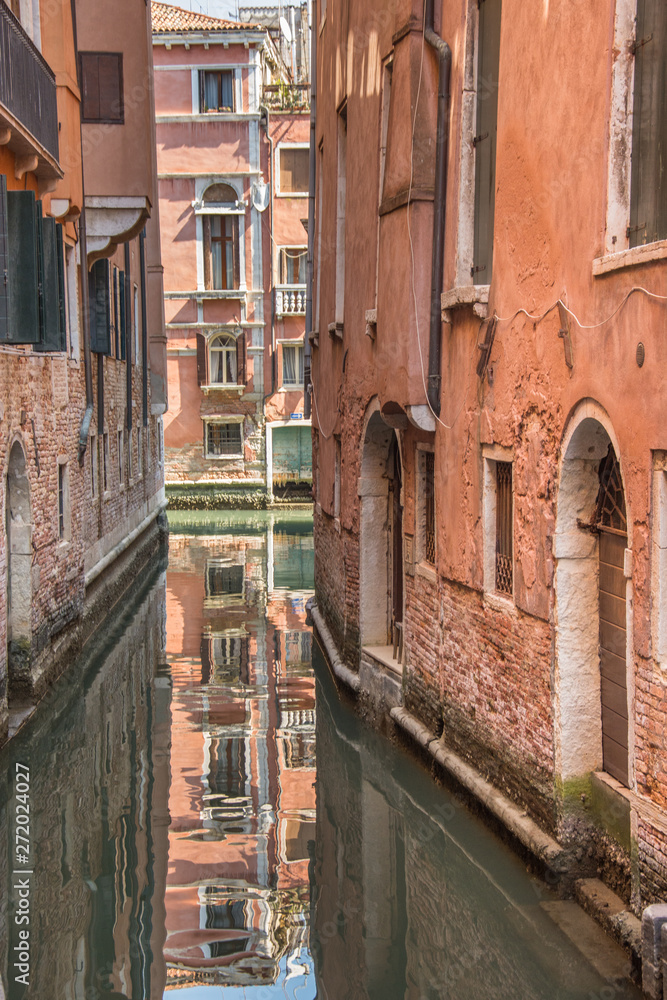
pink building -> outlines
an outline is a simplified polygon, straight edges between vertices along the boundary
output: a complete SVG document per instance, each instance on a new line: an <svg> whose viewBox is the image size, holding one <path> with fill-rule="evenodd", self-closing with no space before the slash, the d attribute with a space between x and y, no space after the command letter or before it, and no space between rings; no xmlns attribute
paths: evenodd
<svg viewBox="0 0 667 1000"><path fill-rule="evenodd" d="M162 207L170 410L165 419L166 479L173 499L194 498L191 502L213 503L225 492L271 493L274 483L310 482L312 474L309 424L303 418L303 345L305 325L306 233L301 221L307 214L309 118L307 110L294 109L292 100L303 92L289 87L287 69L265 28L195 14L156 1L152 5L160 203ZM275 105L290 105L289 110L268 109L265 98Z"/></svg>

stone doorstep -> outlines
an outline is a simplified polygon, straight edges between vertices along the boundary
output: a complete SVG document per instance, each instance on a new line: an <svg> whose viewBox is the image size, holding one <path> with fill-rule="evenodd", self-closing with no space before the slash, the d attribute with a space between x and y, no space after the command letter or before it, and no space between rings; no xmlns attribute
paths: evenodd
<svg viewBox="0 0 667 1000"><path fill-rule="evenodd" d="M623 900L599 879L595 878L578 879L575 884L575 898L578 904L603 927L606 932L610 935L632 955L634 965L637 970L641 962L642 946L642 932L641 921L627 907Z"/></svg>

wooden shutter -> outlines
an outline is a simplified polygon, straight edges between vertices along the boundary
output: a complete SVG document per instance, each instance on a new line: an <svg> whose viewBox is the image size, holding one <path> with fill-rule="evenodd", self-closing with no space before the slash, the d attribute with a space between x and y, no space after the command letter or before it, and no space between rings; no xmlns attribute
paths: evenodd
<svg viewBox="0 0 667 1000"><path fill-rule="evenodd" d="M205 72L200 70L198 75L199 81L199 107L200 113L205 113L206 109L205 94Z"/></svg>
<svg viewBox="0 0 667 1000"><path fill-rule="evenodd" d="M202 219L203 253L204 273L204 283L205 289L209 290L213 288L212 281L211 252L211 217L204 215Z"/></svg>
<svg viewBox="0 0 667 1000"><path fill-rule="evenodd" d="M237 385L245 385L246 381L246 349L245 334L243 330L236 340L237 362Z"/></svg>
<svg viewBox="0 0 667 1000"><path fill-rule="evenodd" d="M120 336L119 313L119 297L118 268L114 266L112 273L112 289L113 311L112 321L113 323L113 335L115 350L115 355L118 359L120 355Z"/></svg>
<svg viewBox="0 0 667 1000"><path fill-rule="evenodd" d="M67 321L66 298L66 282L64 248L64 237L62 224L58 223L55 228L56 230L56 252L57 264L58 298L59 342L59 350L63 351L67 351Z"/></svg>
<svg viewBox="0 0 667 1000"><path fill-rule="evenodd" d="M633 119L630 222L628 234L631 247L667 238L667 73L665 66L667 55L667 4L653 0L638 0L635 48L635 73Z"/></svg>
<svg viewBox="0 0 667 1000"><path fill-rule="evenodd" d="M7 196L8 244L8 306L9 316L7 341L15 344L28 343L37 344L40 340L36 208L34 193L29 191L9 191Z"/></svg>
<svg viewBox="0 0 667 1000"><path fill-rule="evenodd" d="M95 262L89 274L89 298L91 349L95 353L109 355L111 347L110 340L110 309L109 286L109 260L103 259Z"/></svg>
<svg viewBox="0 0 667 1000"><path fill-rule="evenodd" d="M491 284L492 272L496 174L497 124L501 14L501 0L484 0L479 6L478 84L476 99L477 106L475 144L476 155L475 170L475 198L474 253L472 276L474 284Z"/></svg>
<svg viewBox="0 0 667 1000"><path fill-rule="evenodd" d="M123 93L123 58L121 53L82 52L80 56L80 63L82 86L82 117L84 122L99 122L121 124L124 120Z"/></svg>
<svg viewBox="0 0 667 1000"><path fill-rule="evenodd" d="M8 339L9 325L8 273L8 242L7 219L7 197L6 176L0 173L0 342L4 342Z"/></svg>
<svg viewBox="0 0 667 1000"><path fill-rule="evenodd" d="M58 351L62 350L60 299L60 285L58 267L58 245L55 220L49 217L41 219L41 274L40 313L42 337L39 350ZM38 234L40 228L38 223Z"/></svg>
<svg viewBox="0 0 667 1000"><path fill-rule="evenodd" d="M38 301L39 323L39 343L43 345L45 334L45 299L44 290L45 274L44 251L44 231L42 211L42 203L39 199L35 204L35 224L38 276Z"/></svg>
<svg viewBox="0 0 667 1000"><path fill-rule="evenodd" d="M239 216L232 216L232 229L233 265L234 289L240 289L240 262L239 229Z"/></svg>
<svg viewBox="0 0 667 1000"><path fill-rule="evenodd" d="M207 368L207 342L205 337L201 334L197 332L197 378L199 386L208 385Z"/></svg>
<svg viewBox="0 0 667 1000"><path fill-rule="evenodd" d="M126 291L125 272L120 270L118 279L119 295L119 311L120 333L120 356L121 360L125 360L126 354Z"/></svg>

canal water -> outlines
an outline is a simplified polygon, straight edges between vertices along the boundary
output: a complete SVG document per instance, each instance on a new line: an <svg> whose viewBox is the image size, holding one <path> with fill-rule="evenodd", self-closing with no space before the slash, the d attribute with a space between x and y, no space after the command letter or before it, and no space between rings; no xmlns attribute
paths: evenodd
<svg viewBox="0 0 667 1000"><path fill-rule="evenodd" d="M639 996L627 979L627 961L573 903L561 901L452 796L437 788L416 762L364 726L340 700L305 617L313 579L312 519L301 513L192 513L171 516L169 563L158 561L120 602L102 636L92 642L0 758L0 821L5 849L0 851L0 1000L162 1000L274 1000L630 1000Z"/></svg>

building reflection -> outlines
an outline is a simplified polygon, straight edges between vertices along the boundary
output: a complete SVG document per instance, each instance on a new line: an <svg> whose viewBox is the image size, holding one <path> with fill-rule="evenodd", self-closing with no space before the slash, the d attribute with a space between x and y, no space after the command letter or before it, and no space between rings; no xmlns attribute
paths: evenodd
<svg viewBox="0 0 667 1000"><path fill-rule="evenodd" d="M3 777L1 820L7 849L2 855L3 904L0 908L0 970L7 999L51 997L73 1000L95 1000L112 997L136 1000L158 1000L163 994L166 975L162 953L164 938L164 895L167 870L170 731L170 682L165 667L165 572L158 572L139 590L128 593L105 625L104 638L91 641L23 731L7 746L0 760ZM30 770L32 865L30 894L31 942L29 986L16 982L12 954L16 945L15 898L11 876L14 806L13 777L17 761Z"/></svg>
<svg viewBox="0 0 667 1000"><path fill-rule="evenodd" d="M309 904L308 842L315 834L315 701L311 662L311 634L305 625L305 602L311 591L313 558L312 521L302 518L289 522L268 514L255 518L219 513L215 518L184 518L170 537L170 564L167 582L168 622L167 653L174 684L170 854L166 901L167 935L165 950L169 990L199 983L235 986L266 985L308 974L312 964L307 950Z"/></svg>

